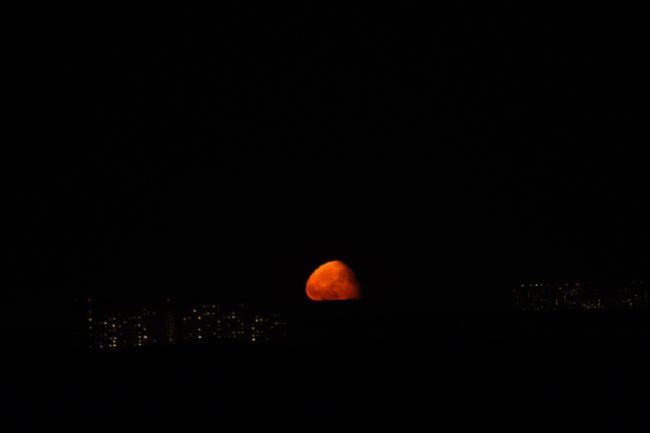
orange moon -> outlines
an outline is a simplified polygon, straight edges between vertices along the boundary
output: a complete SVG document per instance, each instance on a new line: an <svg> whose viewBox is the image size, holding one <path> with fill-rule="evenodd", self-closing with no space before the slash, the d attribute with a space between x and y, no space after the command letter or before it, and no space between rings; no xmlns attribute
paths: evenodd
<svg viewBox="0 0 650 433"><path fill-rule="evenodd" d="M343 262L337 260L326 263L317 268L311 275L308 280L306 286L306 293L309 299L316 301L356 300L361 298L361 293L360 286L353 271Z"/></svg>

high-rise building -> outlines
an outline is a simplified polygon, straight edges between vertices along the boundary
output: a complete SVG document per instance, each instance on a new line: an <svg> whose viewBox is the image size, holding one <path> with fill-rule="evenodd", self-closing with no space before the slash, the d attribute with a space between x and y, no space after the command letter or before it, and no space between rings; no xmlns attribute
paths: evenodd
<svg viewBox="0 0 650 433"><path fill-rule="evenodd" d="M648 282L643 280L621 282L612 282L604 284L595 284L591 282L533 282L523 283L513 290L514 305L517 310L547 311L564 310L630 309L646 308L650 305L648 301L650 291Z"/></svg>
<svg viewBox="0 0 650 433"><path fill-rule="evenodd" d="M94 303L88 301L86 321L89 349L110 349L115 348L138 347L169 341L166 330L167 323L162 315L162 311L151 308L126 308L118 309Z"/></svg>
<svg viewBox="0 0 650 433"><path fill-rule="evenodd" d="M169 299L162 303L152 306L134 308L87 301L85 324L88 340L88 348L95 350L101 350L145 346L155 344L172 344L186 342L197 342L209 340L221 340L256 343L272 343L286 340L287 325L280 314L263 312L242 304L223 305L219 304L189 304L185 305L174 303Z"/></svg>

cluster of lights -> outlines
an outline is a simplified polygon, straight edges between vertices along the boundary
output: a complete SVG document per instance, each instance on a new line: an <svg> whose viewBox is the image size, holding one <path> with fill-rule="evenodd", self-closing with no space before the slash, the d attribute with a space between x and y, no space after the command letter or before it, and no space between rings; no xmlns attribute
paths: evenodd
<svg viewBox="0 0 650 433"><path fill-rule="evenodd" d="M537 282L520 284L518 289L513 290L515 298L515 306L522 310L535 310L539 311L546 310L574 309L595 310L610 308L646 308L650 306L648 302L648 287L644 286L643 282L634 281L612 290L597 290L592 283L577 282L573 283L543 283Z"/></svg>
<svg viewBox="0 0 650 433"><path fill-rule="evenodd" d="M88 330L91 341L89 345L93 348L106 349L122 348L134 346L138 347L154 343L158 340L152 337L148 322L156 318L156 312L150 311L145 309L139 314L124 315L119 313L108 315L101 318L94 315L92 310L88 310Z"/></svg>
<svg viewBox="0 0 650 433"><path fill-rule="evenodd" d="M87 320L91 348L105 349L139 347L163 341L173 343L178 339L184 341L201 341L207 339L217 339L256 342L268 342L279 336L283 336L286 324L278 314L267 315L258 313L251 316L242 305L231 308L223 308L215 304L195 305L183 313L174 314L170 309L166 314L160 314L146 309L136 315L128 315L116 313L102 316L94 314L89 308Z"/></svg>

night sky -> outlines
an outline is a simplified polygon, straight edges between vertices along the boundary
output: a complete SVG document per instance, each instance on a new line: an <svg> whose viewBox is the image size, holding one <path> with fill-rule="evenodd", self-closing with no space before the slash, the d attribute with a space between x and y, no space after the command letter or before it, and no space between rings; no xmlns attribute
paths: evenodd
<svg viewBox="0 0 650 433"><path fill-rule="evenodd" d="M16 205L10 206L9 277L10 295L19 300L37 296L108 296L143 299L159 296L190 296L283 303L303 302L305 280L323 262L340 258L357 272L367 300L387 307L400 304L435 310L509 307L509 289L521 280L634 278L650 270L647 194L648 170L640 149L648 140L645 123L647 110L640 15L622 11L520 10L513 6L472 10L462 7L423 11L395 5L395 9L342 9L273 4L257 7L220 2L219 9L97 9L48 11L33 22L34 31L23 30L17 86L28 119L17 144L19 169L8 185Z"/></svg>

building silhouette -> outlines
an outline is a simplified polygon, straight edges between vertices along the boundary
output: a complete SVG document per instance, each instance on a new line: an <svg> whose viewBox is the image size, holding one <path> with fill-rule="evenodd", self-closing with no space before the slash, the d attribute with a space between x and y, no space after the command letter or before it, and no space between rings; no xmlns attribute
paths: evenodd
<svg viewBox="0 0 650 433"><path fill-rule="evenodd" d="M582 310L644 309L650 306L649 300L650 290L647 280L633 280L622 282L612 282L596 284L592 282L532 282L522 283L513 290L514 309L526 311Z"/></svg>
<svg viewBox="0 0 650 433"><path fill-rule="evenodd" d="M182 303L167 299L162 302L145 306L134 306L95 301L87 299L85 305L85 312L83 330L86 337L88 348L92 350L106 350L157 345L168 345L180 343L193 343L218 340L247 343L273 343L285 341L287 335L287 323L280 313L262 311L245 304L232 304Z"/></svg>

